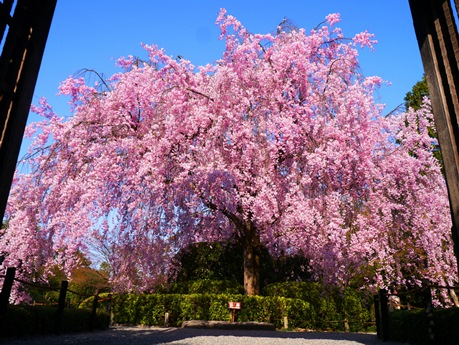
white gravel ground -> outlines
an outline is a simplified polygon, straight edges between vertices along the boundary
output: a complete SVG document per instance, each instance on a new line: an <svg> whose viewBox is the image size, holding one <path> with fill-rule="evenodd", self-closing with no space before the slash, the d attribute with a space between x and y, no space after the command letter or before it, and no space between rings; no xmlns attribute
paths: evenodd
<svg viewBox="0 0 459 345"><path fill-rule="evenodd" d="M17 345L71 345L75 344L106 345L218 345L263 345L267 344L278 345L372 345L400 345L404 343L394 342L383 342L377 338L375 334L338 333L298 332L260 331L225 330L181 328L135 327L115 327L105 331L55 336L22 337L11 339L0 339L0 344Z"/></svg>

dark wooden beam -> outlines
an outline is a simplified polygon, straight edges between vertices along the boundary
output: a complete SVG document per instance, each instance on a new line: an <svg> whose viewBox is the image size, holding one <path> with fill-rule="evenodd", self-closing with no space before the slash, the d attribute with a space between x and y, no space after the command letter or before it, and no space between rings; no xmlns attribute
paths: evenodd
<svg viewBox="0 0 459 345"><path fill-rule="evenodd" d="M434 118L445 168L445 173L449 197L452 220L452 232L455 254L459 265L459 141L459 129L458 125L459 105L459 55L458 34L450 0L409 0L415 30L418 42L427 82L432 105Z"/></svg>
<svg viewBox="0 0 459 345"><path fill-rule="evenodd" d="M3 220L6 205L19 153L23 135L33 95L45 46L57 0L18 0L15 7L13 16L9 13L14 1L7 0L0 3L0 39L7 33L0 59L0 220Z"/></svg>

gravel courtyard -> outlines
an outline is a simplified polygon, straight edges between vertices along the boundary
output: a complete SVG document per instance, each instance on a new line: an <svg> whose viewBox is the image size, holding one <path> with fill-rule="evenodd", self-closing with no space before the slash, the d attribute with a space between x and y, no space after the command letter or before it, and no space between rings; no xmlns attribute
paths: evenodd
<svg viewBox="0 0 459 345"><path fill-rule="evenodd" d="M0 344L17 345L68 345L72 344L111 345L157 345L161 344L174 345L217 345L221 344L238 345L263 345L267 344L280 345L295 345L300 344L313 345L402 345L398 342L383 342L377 339L376 335L372 334L341 333L295 332L225 330L181 328L133 327L116 327L106 331L56 336L47 336L7 339L0 340Z"/></svg>

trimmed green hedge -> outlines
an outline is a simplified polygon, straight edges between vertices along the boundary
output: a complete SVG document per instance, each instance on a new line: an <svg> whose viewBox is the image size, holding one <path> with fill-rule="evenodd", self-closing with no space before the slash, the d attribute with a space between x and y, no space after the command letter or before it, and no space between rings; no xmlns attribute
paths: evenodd
<svg viewBox="0 0 459 345"><path fill-rule="evenodd" d="M330 329L344 331L344 324L343 320L347 319L350 331L354 332L375 330L375 326L371 325L371 321L374 321L373 302L372 298L354 289L348 288L343 291L335 287L325 287L319 283L311 282L287 282L271 284L264 288L263 294L269 296L280 296L299 299L307 301L315 312L315 317L312 321L314 329Z"/></svg>
<svg viewBox="0 0 459 345"><path fill-rule="evenodd" d="M169 321L171 326L180 326L183 321L190 320L209 320L230 321L231 313L227 305L229 301L237 301L242 303L242 309L237 312L237 321L244 322L250 321L274 323L277 328L283 327L283 317L288 316L290 328L311 328L312 324L309 320L314 319L314 311L306 301L281 297L250 296L235 294L190 294L186 295L176 294L145 294L141 295L131 294L113 295L112 310L114 323L139 325L163 325L165 312L169 312Z"/></svg>
<svg viewBox="0 0 459 345"><path fill-rule="evenodd" d="M341 331L345 330L344 320L348 319L349 331L375 331L375 326L370 323L374 318L372 312L373 301L364 295L352 289L340 290L336 288L325 288L318 283L298 282L278 283L267 286L263 291L266 296L248 296L230 292L241 288L233 282L202 280L174 284L162 293L136 295L132 294L114 295L112 304L113 322L123 324L164 325L164 314L169 312L169 325L174 326L180 326L183 321L192 320L209 320L230 321L231 313L227 306L228 301L238 301L242 303L242 309L237 311L237 320L242 322L247 321L266 322L273 323L278 329L283 327L284 316L288 316L289 328L319 329ZM231 291L225 293L220 291Z"/></svg>
<svg viewBox="0 0 459 345"><path fill-rule="evenodd" d="M389 338L392 340L417 344L429 344L428 328L425 310L395 310L389 314ZM457 327L459 323L459 308L450 308L446 309L433 310L434 324L435 343L445 345L455 345L459 344L459 327Z"/></svg>
<svg viewBox="0 0 459 345"><path fill-rule="evenodd" d="M109 297L111 296L111 293L105 292L106 293L102 293L98 294L99 301L98 304L98 308L100 309L107 310L110 301ZM94 296L90 296L85 299L79 304L78 308L83 309L87 309L92 310L93 306L94 298Z"/></svg>
<svg viewBox="0 0 459 345"><path fill-rule="evenodd" d="M5 337L23 335L46 334L51 334L55 332L56 316L57 310L57 306L49 306L9 305L6 314L0 318L1 337ZM90 330L90 324L91 310L79 309L71 309L65 308L63 314L63 318L61 324L60 333L66 333L88 331ZM98 310L94 326L94 329L107 329L109 325L110 319L108 314Z"/></svg>

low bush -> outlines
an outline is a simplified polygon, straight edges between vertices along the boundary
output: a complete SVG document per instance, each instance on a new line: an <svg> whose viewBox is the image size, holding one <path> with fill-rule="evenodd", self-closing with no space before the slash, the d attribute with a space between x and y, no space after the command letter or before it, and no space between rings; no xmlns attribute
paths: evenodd
<svg viewBox="0 0 459 345"><path fill-rule="evenodd" d="M336 288L326 288L317 283L297 282L278 283L267 286L264 290L265 296L248 296L232 292L240 289L234 283L223 281L200 280L180 283L171 286L165 293L161 293L137 295L133 294L115 295L112 304L113 322L122 324L163 325L166 311L169 315L169 325L179 327L184 320L210 320L231 321L231 312L226 304L230 301L237 301L242 303L242 309L237 311L237 320L242 322L247 321L267 322L275 324L277 328L282 328L284 317L288 317L289 328L317 329L342 331L346 330L344 319L346 320L350 331L365 331L374 330L376 326L368 324L372 319L371 307L373 302L363 294L353 289L340 290Z"/></svg>
<svg viewBox="0 0 459 345"><path fill-rule="evenodd" d="M114 323L137 325L164 325L164 318L166 311L169 315L169 325L174 326L180 326L185 320L208 320L231 321L231 312L228 308L228 301L234 301L241 302L242 308L236 312L237 321L244 322L252 321L273 323L280 329L283 325L283 317L288 316L290 327L299 327L310 328L313 324L309 321L314 318L314 312L308 303L302 300L279 297L248 296L237 294L158 294L122 294L113 296L112 309Z"/></svg>
<svg viewBox="0 0 459 345"><path fill-rule="evenodd" d="M267 296L280 296L289 298L300 299L309 303L314 312L314 319L311 320L313 328L326 330L327 329L345 331L344 320L348 320L349 330L354 332L374 330L374 326L371 326L369 322L375 318L372 315L372 300L367 296L357 290L348 288L343 291L335 287L325 287L319 283L311 282L285 282L268 285L264 288L263 294Z"/></svg>
<svg viewBox="0 0 459 345"><path fill-rule="evenodd" d="M56 332L56 322L57 306L40 306L18 305L9 305L5 315L0 318L1 335L5 337L40 334L51 334ZM66 333L86 331L90 331L91 310L79 309L67 309L64 310L60 326L59 332ZM94 329L107 329L109 325L110 319L108 314L98 310L94 325Z"/></svg>
<svg viewBox="0 0 459 345"><path fill-rule="evenodd" d="M204 294L208 293L217 294L242 294L244 290L242 285L235 281L227 280L219 280L201 279L199 280L193 280L181 282L177 282L173 283L166 288L162 288L157 291L160 293L185 294Z"/></svg>
<svg viewBox="0 0 459 345"><path fill-rule="evenodd" d="M392 340L416 344L427 344L431 343L429 336L429 331L426 314L424 310L397 310L389 313L389 338ZM445 345L455 345L459 344L459 329L457 326L459 323L459 308L450 308L446 309L433 310L433 327L435 343Z"/></svg>
<svg viewBox="0 0 459 345"><path fill-rule="evenodd" d="M107 311L111 302L111 293L107 292L103 293L98 294L98 309L101 309ZM83 309L88 309L92 310L94 301L94 296L90 296L83 300L78 306L78 308Z"/></svg>

